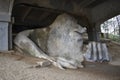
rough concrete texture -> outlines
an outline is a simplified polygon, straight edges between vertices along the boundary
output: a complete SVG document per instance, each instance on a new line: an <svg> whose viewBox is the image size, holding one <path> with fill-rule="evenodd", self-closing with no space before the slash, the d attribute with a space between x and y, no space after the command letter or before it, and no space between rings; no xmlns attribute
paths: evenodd
<svg viewBox="0 0 120 80"><path fill-rule="evenodd" d="M72 17L66 14L61 14L63 15L59 15L50 27L51 29L49 33L49 37L47 41L48 42L47 46L48 50L50 56L55 56L59 57L57 56L63 57L69 60L70 58L70 60L73 59L79 62L82 62L83 60L82 51L83 41L82 37L82 33L85 32L85 29L78 24L77 25L77 21Z"/></svg>
<svg viewBox="0 0 120 80"><path fill-rule="evenodd" d="M75 68L75 69L79 67L84 67L81 64L82 61L83 63L83 55L82 48L83 44L82 33L84 33L86 29L82 27L78 24L77 23L76 19L67 14L60 14L53 23L49 26L50 30L46 28L47 29L39 30L31 30L20 32L15 39L14 42L24 53L28 53L36 57L43 58L53 62L55 61L50 59L52 58L49 57L54 57L56 61L54 65L61 65L62 67L71 68ZM58 64L56 64L57 61ZM45 54L48 53L47 55ZM30 37L29 35L30 33Z"/></svg>

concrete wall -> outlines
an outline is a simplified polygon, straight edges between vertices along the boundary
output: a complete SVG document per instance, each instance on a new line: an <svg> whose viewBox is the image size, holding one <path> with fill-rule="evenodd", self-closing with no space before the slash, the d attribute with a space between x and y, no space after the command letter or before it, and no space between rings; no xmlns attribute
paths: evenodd
<svg viewBox="0 0 120 80"><path fill-rule="evenodd" d="M4 51L8 50L8 23L4 22L0 22L0 51Z"/></svg>

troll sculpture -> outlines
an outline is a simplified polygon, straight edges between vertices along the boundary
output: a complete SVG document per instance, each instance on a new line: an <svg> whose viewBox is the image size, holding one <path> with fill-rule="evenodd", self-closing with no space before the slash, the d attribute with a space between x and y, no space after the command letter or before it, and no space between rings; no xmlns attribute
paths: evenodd
<svg viewBox="0 0 120 80"><path fill-rule="evenodd" d="M55 20L49 27L41 29L29 30L21 32L17 35L14 41L15 45L22 51L36 57L46 59L49 63L54 65L55 66L61 68L59 69L69 68L76 69L84 66L81 64L83 61L84 60L82 50L83 40L82 35L86 30L86 28L81 27L78 23L77 25L77 20L73 17L67 14L60 14ZM45 64L45 62L36 62L41 65Z"/></svg>

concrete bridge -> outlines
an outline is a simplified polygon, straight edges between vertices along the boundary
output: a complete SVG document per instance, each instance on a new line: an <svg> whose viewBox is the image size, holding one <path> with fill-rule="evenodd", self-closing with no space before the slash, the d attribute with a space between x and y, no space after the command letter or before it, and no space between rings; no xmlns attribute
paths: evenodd
<svg viewBox="0 0 120 80"><path fill-rule="evenodd" d="M8 50L12 48L12 32L18 32L27 29L36 28L40 27L39 28L45 27L51 24L58 15L65 12L77 18L80 25L85 26L87 29L88 37L90 41L99 41L100 24L109 19L115 16L120 14L120 0L0 0L0 51L3 50Z"/></svg>

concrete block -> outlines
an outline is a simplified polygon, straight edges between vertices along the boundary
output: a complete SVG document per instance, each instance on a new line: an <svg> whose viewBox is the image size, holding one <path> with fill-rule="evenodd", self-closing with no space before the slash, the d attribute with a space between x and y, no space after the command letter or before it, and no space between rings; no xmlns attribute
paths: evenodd
<svg viewBox="0 0 120 80"><path fill-rule="evenodd" d="M8 23L6 22L0 22L0 51L8 51Z"/></svg>

